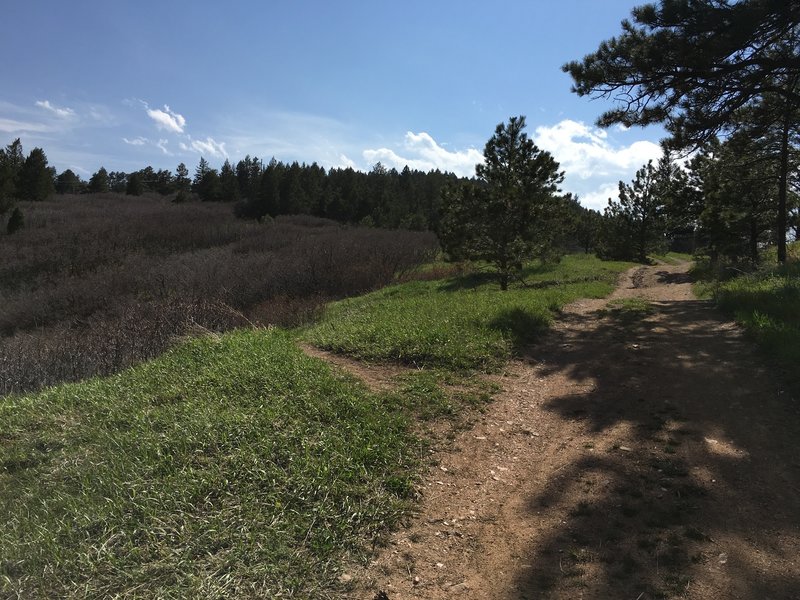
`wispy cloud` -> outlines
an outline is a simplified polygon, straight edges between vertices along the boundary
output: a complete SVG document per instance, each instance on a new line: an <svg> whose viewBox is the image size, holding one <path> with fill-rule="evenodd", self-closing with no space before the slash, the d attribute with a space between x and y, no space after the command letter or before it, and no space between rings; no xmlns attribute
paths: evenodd
<svg viewBox="0 0 800 600"><path fill-rule="evenodd" d="M348 168L357 169L358 167L354 161L344 154L340 154L338 162L329 166L332 168L341 168L345 169Z"/></svg>
<svg viewBox="0 0 800 600"><path fill-rule="evenodd" d="M184 142L180 142L179 147L185 151L192 151L205 156L210 156L220 158L228 158L228 154L225 148L225 142L218 142L211 137L208 137L204 140L196 140L189 138L188 143Z"/></svg>
<svg viewBox="0 0 800 600"><path fill-rule="evenodd" d="M363 151L363 157L370 164L380 162L386 166L401 169L406 166L415 169L426 171L437 169L454 173L461 176L474 176L475 165L484 161L481 152L473 148L459 151L451 151L444 148L429 134L425 132L415 133L408 131L405 136L401 154L390 148L368 149Z"/></svg>
<svg viewBox="0 0 800 600"><path fill-rule="evenodd" d="M72 108L63 107L59 107L52 104L47 100L37 100L34 105L41 108L60 118L65 119L74 117L76 114Z"/></svg>
<svg viewBox="0 0 800 600"><path fill-rule="evenodd" d="M180 114L173 111L165 104L163 110L159 109L150 109L145 102L147 115L155 122L156 126L159 130L164 130L176 133L183 133L186 123L186 119Z"/></svg>
<svg viewBox="0 0 800 600"><path fill-rule="evenodd" d="M29 132L46 132L50 129L47 125L40 123L36 123L23 121L19 121L14 119L0 118L0 132L15 134L19 134Z"/></svg>
<svg viewBox="0 0 800 600"><path fill-rule="evenodd" d="M125 137L122 138L125 143L130 145L137 146L143 146L149 142L146 138L140 136L133 139L129 139Z"/></svg>
<svg viewBox="0 0 800 600"><path fill-rule="evenodd" d="M169 156L173 156L173 154L169 151L167 147L168 143L168 139L159 139L157 143L155 144L165 155Z"/></svg>
<svg viewBox="0 0 800 600"><path fill-rule="evenodd" d="M366 144L357 144L352 139L354 127L330 117L304 113L287 111L249 109L235 112L224 117L216 133L227 141L226 147L235 156L253 155L268 159L272 157L285 162L296 160L307 163L316 162L327 167L355 166L348 156L359 156Z"/></svg>

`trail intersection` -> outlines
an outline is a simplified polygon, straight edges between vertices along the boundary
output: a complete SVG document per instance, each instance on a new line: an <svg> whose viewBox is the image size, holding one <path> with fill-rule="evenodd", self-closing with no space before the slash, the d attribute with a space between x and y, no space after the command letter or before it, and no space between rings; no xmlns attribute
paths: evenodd
<svg viewBox="0 0 800 600"><path fill-rule="evenodd" d="M721 319L710 304L694 298L686 272L689 264L639 267L628 272L609 300L584 300L567 306L551 332L495 378L502 390L473 427L460 433L450 446L437 454L421 485L422 501L409 526L393 533L388 544L365 570L354 574L356 586L348 597L371 599L381 590L392 600L415 598L631 598L763 598L784 599L800 597L800 406L781 386L737 327Z"/></svg>

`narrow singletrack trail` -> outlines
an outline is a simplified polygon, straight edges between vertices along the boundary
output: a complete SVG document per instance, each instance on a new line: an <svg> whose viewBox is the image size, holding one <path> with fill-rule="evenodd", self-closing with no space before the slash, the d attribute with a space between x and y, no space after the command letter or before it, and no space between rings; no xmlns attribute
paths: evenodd
<svg viewBox="0 0 800 600"><path fill-rule="evenodd" d="M609 300L578 302L567 307L550 333L495 379L502 390L471 429L461 432L448 448L435 455L421 485L422 501L408 527L397 530L367 569L353 574L356 585L347 597L371 600L382 590L390 600L451 598L532 599L800 599L800 402L788 393L737 327L721 318L708 303L694 299L687 274L688 264L639 267L628 272ZM649 312L612 310L628 297L649 301Z"/></svg>

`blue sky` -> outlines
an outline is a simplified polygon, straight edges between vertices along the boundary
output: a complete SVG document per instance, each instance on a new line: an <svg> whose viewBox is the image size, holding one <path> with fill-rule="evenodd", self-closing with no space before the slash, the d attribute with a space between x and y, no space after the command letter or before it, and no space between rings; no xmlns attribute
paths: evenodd
<svg viewBox="0 0 800 600"><path fill-rule="evenodd" d="M85 178L98 169L131 171L147 166L173 169L182 161L193 171L202 154L213 166L251 156L368 169L378 161L389 167L439 168L470 176L495 125L513 115L526 114L529 135L560 162L567 175L563 188L578 194L586 205L601 209L619 179L629 180L644 162L659 155L660 128L599 130L592 124L609 103L579 98L570 92L570 79L559 66L596 49L599 42L616 34L638 0L487 1L413 0L391 3L358 1L232 2L74 2L31 0L6 11L0 27L6 57L0 65L0 145L21 137L25 151L40 145L59 172L69 167Z"/></svg>

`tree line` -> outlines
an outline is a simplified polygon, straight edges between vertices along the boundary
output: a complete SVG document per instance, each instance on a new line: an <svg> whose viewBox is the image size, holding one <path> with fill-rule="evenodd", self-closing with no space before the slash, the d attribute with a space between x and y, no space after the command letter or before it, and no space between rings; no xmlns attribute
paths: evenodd
<svg viewBox="0 0 800 600"><path fill-rule="evenodd" d="M108 171L102 166L86 181L69 168L57 175L55 168L49 166L44 151L35 147L25 159L20 140L16 139L4 149L0 149L0 216L14 209L17 200L45 200L54 194L119 193L137 196L150 192L172 197L176 203L195 199L207 202L230 202L236 214L242 218L261 219L291 214L304 214L345 222L379 227L418 230L435 230L438 226L443 188L460 179L453 174L436 170L425 172L406 167L400 172L377 163L368 173L351 168L334 168L327 170L317 164L286 163L273 159L267 162L249 155L235 164L226 159L220 169L213 168L202 156L192 176L184 163L179 164L174 173L167 169L156 170L149 166L134 172Z"/></svg>
<svg viewBox="0 0 800 600"><path fill-rule="evenodd" d="M676 162L673 152L667 150L655 164L651 160L638 171L632 182L619 182L619 200L610 200L604 214L596 219L596 248L602 256L644 261L648 253L668 248L707 256L715 263L721 260L757 266L764 248L777 245L787 233L800 240L800 147L794 140L790 146L785 205L780 202L782 180L780 156L769 139L752 135L751 131L744 129L724 139L713 138L704 144L683 165Z"/></svg>

